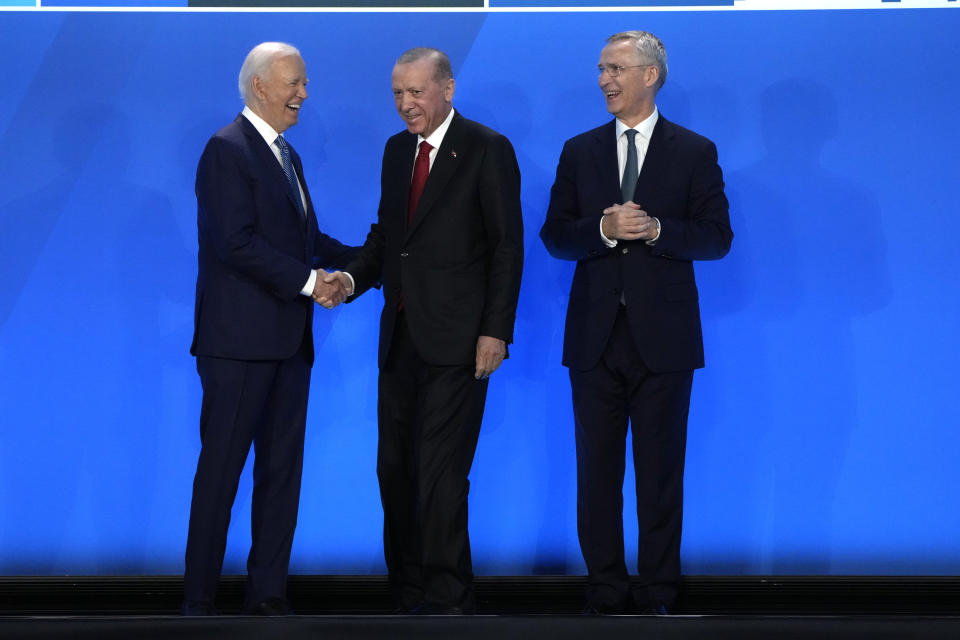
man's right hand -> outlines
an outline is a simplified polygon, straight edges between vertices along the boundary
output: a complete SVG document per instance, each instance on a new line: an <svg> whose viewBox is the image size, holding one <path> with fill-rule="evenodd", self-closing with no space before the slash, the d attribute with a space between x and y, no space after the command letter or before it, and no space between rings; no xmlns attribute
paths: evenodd
<svg viewBox="0 0 960 640"><path fill-rule="evenodd" d="M334 308L346 299L350 293L349 289L350 285L349 279L339 271L330 273L326 272L321 269L317 269L317 276L312 296L315 301L328 309Z"/></svg>

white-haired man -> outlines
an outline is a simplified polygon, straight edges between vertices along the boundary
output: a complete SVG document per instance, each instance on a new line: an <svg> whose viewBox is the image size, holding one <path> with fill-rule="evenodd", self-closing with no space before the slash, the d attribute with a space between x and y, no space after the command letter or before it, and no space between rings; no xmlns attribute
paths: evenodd
<svg viewBox="0 0 960 640"><path fill-rule="evenodd" d="M214 615L214 599L225 548L228 525L240 475L252 443L255 453L251 547L247 563L248 579L245 614L282 615L291 612L286 597L287 571L298 511L307 400L314 353L312 334L313 298L330 307L346 295L337 287L322 281L326 272L316 266L343 266L355 250L320 232L299 157L281 134L299 121L301 106L307 97L305 64L298 51L288 44L269 42L258 45L248 55L240 71L239 86L246 106L234 122L217 132L209 141L198 164L196 184L199 251L194 333L191 353L196 356L203 392L200 423L201 447L194 483L185 564L183 615Z"/></svg>

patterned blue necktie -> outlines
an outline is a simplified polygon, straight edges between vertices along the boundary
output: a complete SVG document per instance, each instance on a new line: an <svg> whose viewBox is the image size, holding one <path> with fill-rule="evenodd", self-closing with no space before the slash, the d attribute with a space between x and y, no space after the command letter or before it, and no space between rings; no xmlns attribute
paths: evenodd
<svg viewBox="0 0 960 640"><path fill-rule="evenodd" d="M280 151L282 167L284 173L287 179L290 190L301 216L305 216L300 190L299 183L291 159L290 148L282 135L278 135L275 142Z"/></svg>
<svg viewBox="0 0 960 640"><path fill-rule="evenodd" d="M638 156L635 142L636 130L628 129L625 133L627 137L627 156L622 179L621 186L622 204L633 200L639 172L638 169Z"/></svg>

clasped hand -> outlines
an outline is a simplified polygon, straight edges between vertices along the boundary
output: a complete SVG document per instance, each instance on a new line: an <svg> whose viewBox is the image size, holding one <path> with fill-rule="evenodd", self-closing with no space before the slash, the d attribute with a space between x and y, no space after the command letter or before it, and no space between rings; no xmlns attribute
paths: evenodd
<svg viewBox="0 0 960 640"><path fill-rule="evenodd" d="M649 216L640 205L631 201L623 204L616 204L603 211L604 217L601 224L603 235L612 240L652 240L657 237L658 227L655 218Z"/></svg>
<svg viewBox="0 0 960 640"><path fill-rule="evenodd" d="M327 309L332 309L341 303L352 293L350 280L346 275L339 271L331 272L327 272L321 269L317 269L317 276L312 295L313 300Z"/></svg>

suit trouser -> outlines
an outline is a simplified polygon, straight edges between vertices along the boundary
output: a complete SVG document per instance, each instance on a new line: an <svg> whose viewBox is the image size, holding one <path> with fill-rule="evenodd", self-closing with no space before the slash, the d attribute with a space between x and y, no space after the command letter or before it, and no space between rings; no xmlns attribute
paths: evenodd
<svg viewBox="0 0 960 640"><path fill-rule="evenodd" d="M384 513L384 550L391 583L401 607L412 608L422 603L461 607L468 612L474 608L472 585L473 576L468 531L468 478L478 440L488 382L474 380L475 366L437 366L426 363L419 356L409 335L405 314L400 312L388 357L379 377L379 432L377 469Z"/></svg>
<svg viewBox="0 0 960 640"><path fill-rule="evenodd" d="M308 389L310 382L311 365L303 346L292 358L280 361L245 361L197 356L197 367L203 389L200 426L201 448L194 482L185 563L185 602L213 602L222 565L231 511L241 473L252 443L255 453L252 505L252 543L247 562L248 582L246 604L251 607L268 598L285 597L289 559L298 514Z"/></svg>
<svg viewBox="0 0 960 640"><path fill-rule="evenodd" d="M623 487L628 420L632 433L639 531L638 578L631 600L641 609L658 604L670 605L676 597L680 579L680 545L682 522L683 480L687 420L693 371L655 373L647 369L632 337L625 310L622 306L601 361L590 371L570 370L576 437L578 499L578 533L589 576L586 599L598 607L616 609L627 606L631 598L630 582L624 559L623 513Z"/></svg>

